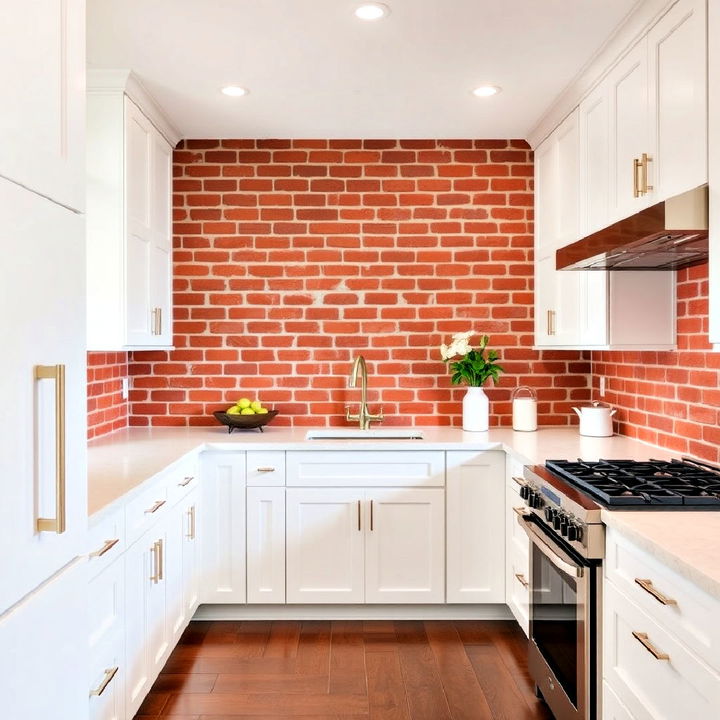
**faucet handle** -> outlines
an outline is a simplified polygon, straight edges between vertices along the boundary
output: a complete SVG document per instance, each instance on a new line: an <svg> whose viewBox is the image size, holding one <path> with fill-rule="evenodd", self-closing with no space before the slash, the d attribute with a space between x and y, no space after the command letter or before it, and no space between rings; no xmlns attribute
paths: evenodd
<svg viewBox="0 0 720 720"><path fill-rule="evenodd" d="M381 422L384 418L383 410L383 406L381 404L380 408L379 413L375 415L368 414L367 417L368 420L376 422Z"/></svg>

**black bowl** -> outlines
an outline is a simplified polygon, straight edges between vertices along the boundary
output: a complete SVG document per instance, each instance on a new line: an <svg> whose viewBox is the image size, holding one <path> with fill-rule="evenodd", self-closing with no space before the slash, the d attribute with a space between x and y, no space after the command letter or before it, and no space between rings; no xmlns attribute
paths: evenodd
<svg viewBox="0 0 720 720"><path fill-rule="evenodd" d="M237 414L229 414L223 411L217 411L213 413L215 418L222 424L227 426L229 434L235 429L258 429L262 432L263 426L267 424L278 414L278 410L270 410L264 414L249 414L245 415Z"/></svg>

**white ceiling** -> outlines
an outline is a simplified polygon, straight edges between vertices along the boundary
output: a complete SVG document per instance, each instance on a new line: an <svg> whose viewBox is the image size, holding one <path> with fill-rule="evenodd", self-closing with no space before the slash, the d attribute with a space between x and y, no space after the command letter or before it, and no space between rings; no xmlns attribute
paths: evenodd
<svg viewBox="0 0 720 720"><path fill-rule="evenodd" d="M631 10L637 0L386 0L392 14L378 22L361 22L353 16L353 0L88 0L88 57L90 68L132 68L185 137L458 138L525 137L546 109ZM490 99L475 99L470 90L483 83L501 85L504 92ZM218 91L230 83L250 88L249 96L229 99Z"/></svg>

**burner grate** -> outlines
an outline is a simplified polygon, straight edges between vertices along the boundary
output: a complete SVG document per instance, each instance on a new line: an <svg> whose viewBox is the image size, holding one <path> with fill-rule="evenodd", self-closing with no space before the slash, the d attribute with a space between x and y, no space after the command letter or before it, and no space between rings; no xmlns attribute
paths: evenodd
<svg viewBox="0 0 720 720"><path fill-rule="evenodd" d="M552 460L546 462L547 468L609 507L614 508L625 507L636 509L655 507L671 509L687 507L697 509L720 509L720 470L709 465L684 459L667 461L600 460L595 462Z"/></svg>

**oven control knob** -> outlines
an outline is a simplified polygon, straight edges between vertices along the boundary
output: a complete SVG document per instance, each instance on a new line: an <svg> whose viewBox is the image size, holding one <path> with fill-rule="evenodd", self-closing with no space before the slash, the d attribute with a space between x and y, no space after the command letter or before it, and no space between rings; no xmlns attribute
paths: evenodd
<svg viewBox="0 0 720 720"><path fill-rule="evenodd" d="M536 494L535 507L540 509L544 507L545 506L545 502L543 498L540 494Z"/></svg>
<svg viewBox="0 0 720 720"><path fill-rule="evenodd" d="M568 527L567 532L567 539L572 542L578 540L578 527L574 524L570 523Z"/></svg>
<svg viewBox="0 0 720 720"><path fill-rule="evenodd" d="M527 500L529 496L530 492L530 488L526 485L522 485L520 489L520 497L523 499Z"/></svg>
<svg viewBox="0 0 720 720"><path fill-rule="evenodd" d="M563 518L560 514L556 512L553 519L553 528L556 530L560 530L561 524Z"/></svg>
<svg viewBox="0 0 720 720"><path fill-rule="evenodd" d="M569 526L570 525L569 521L567 517L564 517L561 522L560 529L561 534L564 538L568 536Z"/></svg>
<svg viewBox="0 0 720 720"><path fill-rule="evenodd" d="M546 507L544 511L545 520L548 522L552 522L553 517L554 509L549 507Z"/></svg>

